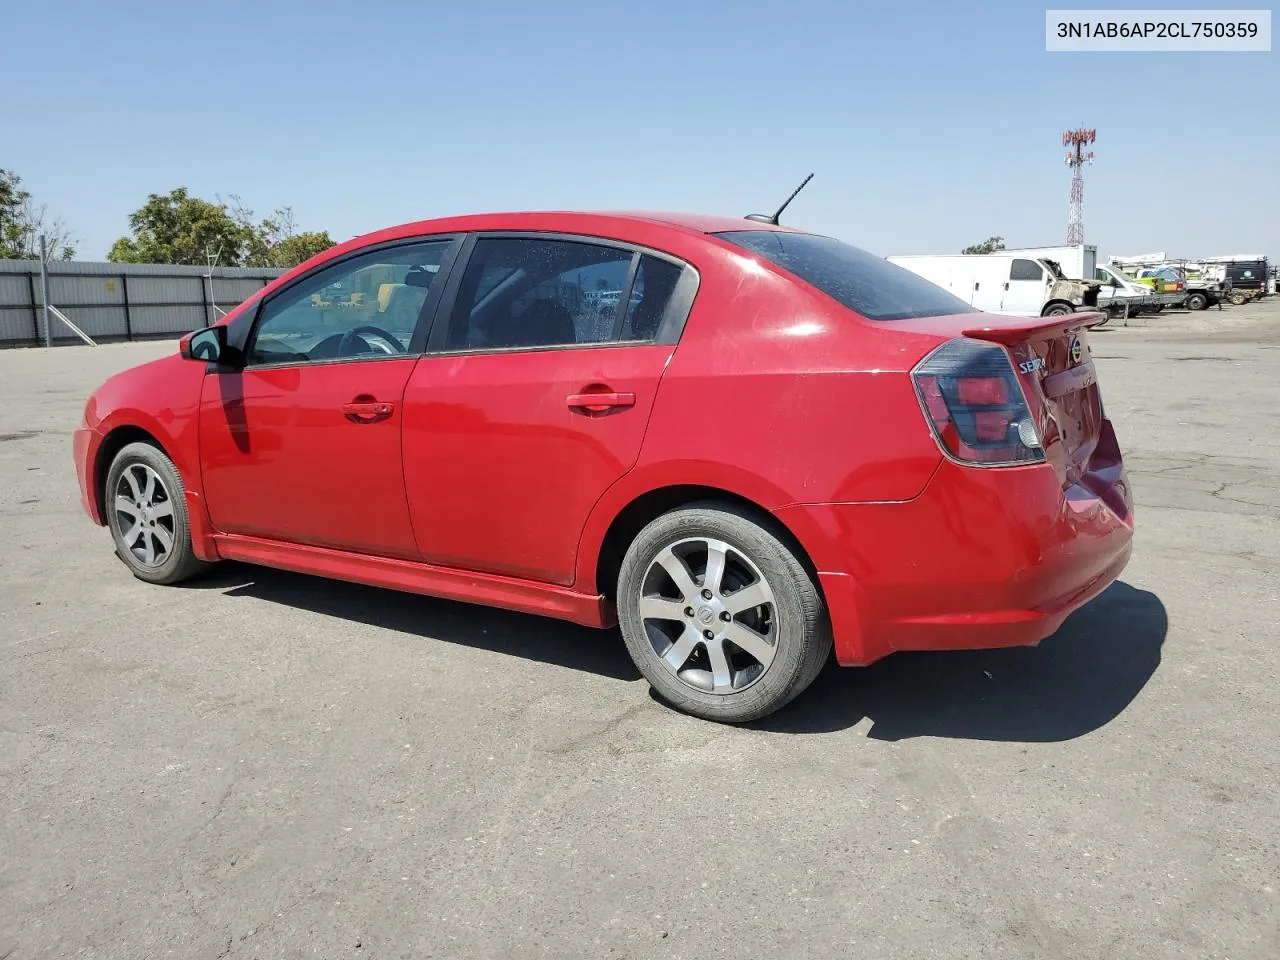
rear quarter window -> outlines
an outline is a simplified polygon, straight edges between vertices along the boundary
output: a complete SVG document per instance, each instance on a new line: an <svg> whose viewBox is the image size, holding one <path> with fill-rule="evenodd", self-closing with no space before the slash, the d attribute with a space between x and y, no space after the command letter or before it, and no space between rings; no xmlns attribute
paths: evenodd
<svg viewBox="0 0 1280 960"><path fill-rule="evenodd" d="M912 272L865 251L831 238L810 234L773 231L744 230L718 233L718 237L758 255L821 291L851 310L871 320L884 321L975 312L970 305Z"/></svg>

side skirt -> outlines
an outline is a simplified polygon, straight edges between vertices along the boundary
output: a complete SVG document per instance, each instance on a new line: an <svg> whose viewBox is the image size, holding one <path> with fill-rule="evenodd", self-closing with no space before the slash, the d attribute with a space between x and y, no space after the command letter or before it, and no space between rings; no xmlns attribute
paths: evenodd
<svg viewBox="0 0 1280 960"><path fill-rule="evenodd" d="M592 627L610 627L617 621L612 605L604 596L576 592L567 588L512 578L344 551L240 535L214 534L212 538L221 558L369 585L506 609L561 619Z"/></svg>

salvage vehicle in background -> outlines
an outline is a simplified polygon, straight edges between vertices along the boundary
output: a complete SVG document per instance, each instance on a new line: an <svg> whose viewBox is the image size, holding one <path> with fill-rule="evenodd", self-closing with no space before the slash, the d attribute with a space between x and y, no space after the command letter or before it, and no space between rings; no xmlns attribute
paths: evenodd
<svg viewBox="0 0 1280 960"><path fill-rule="evenodd" d="M1207 277L1191 278L1181 262L1140 268L1136 275L1137 282L1149 285L1158 293L1173 289L1188 309L1196 311L1220 304L1226 298L1227 290L1221 281Z"/></svg>
<svg viewBox="0 0 1280 960"><path fill-rule="evenodd" d="M1176 293L1156 293L1147 286L1139 283L1114 267L1103 265L1095 268L1094 276L1102 285L1099 297L1099 308L1109 310L1113 316L1127 315L1133 317L1145 312L1158 313L1167 306L1178 306L1184 301L1183 295Z"/></svg>
<svg viewBox="0 0 1280 960"><path fill-rule="evenodd" d="M1132 498L1115 432L1104 411L1087 332L1101 313L1011 319L982 312L909 271L835 240L756 221L704 216L556 213L493 214L411 223L337 245L282 276L215 325L184 336L174 354L111 377L89 397L72 449L84 507L135 577L154 584L179 584L223 558L550 616L602 628L618 623L630 656L663 701L697 716L730 723L757 719L783 706L813 682L832 650L841 665L869 664L897 650L948 650L1037 644L1117 577L1131 555ZM385 329L373 312L328 307L366 274L413 298L418 310L404 329ZM1043 292L1058 282L1032 260L991 258L1006 279L1012 262ZM606 316L584 290L621 290Z"/></svg>
<svg viewBox="0 0 1280 960"><path fill-rule="evenodd" d="M1230 284L1230 300L1235 306L1268 294L1268 278L1271 271L1268 258L1261 255L1237 255L1206 258L1207 263L1221 264L1225 270L1226 278Z"/></svg>
<svg viewBox="0 0 1280 960"><path fill-rule="evenodd" d="M1019 316L1060 316L1097 307L1101 284L1095 279L1069 279L1054 260L999 252L989 254L902 255L887 257L889 262L905 268L944 289L976 309L992 313Z"/></svg>
<svg viewBox="0 0 1280 960"><path fill-rule="evenodd" d="M1065 278L1096 280L1100 285L1097 302L1098 309L1106 310L1113 318L1125 315L1133 317L1147 311L1157 312L1165 306L1179 305L1182 301L1179 295L1171 293L1156 293L1146 286L1137 283L1117 270L1097 265L1097 245L1087 244L1068 244L1070 245L1004 249L998 252L1002 255L1031 257L1041 261L1056 271L1057 275Z"/></svg>
<svg viewBox="0 0 1280 960"><path fill-rule="evenodd" d="M1156 293L1180 293L1185 294L1186 286L1185 280L1174 268L1163 266L1149 266L1136 269L1132 275L1135 281L1148 287Z"/></svg>

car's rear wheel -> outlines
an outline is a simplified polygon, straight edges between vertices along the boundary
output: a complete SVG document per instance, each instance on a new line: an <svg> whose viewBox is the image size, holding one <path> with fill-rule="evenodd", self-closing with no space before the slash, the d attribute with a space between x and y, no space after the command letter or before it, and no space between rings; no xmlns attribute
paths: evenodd
<svg viewBox="0 0 1280 960"><path fill-rule="evenodd" d="M730 505L699 503L661 515L642 530L626 552L619 578L617 604L622 632L632 658L660 698L680 710L710 720L734 723L754 720L776 711L809 686L819 673L831 649L830 624L817 585L793 549L764 522Z"/></svg>
<svg viewBox="0 0 1280 960"><path fill-rule="evenodd" d="M106 481L103 507L117 554L136 577L150 583L174 584L204 571L209 565L195 556L191 543L184 485L173 462L157 447L136 441L123 447L112 462Z"/></svg>
<svg viewBox="0 0 1280 960"><path fill-rule="evenodd" d="M1205 309L1208 305L1208 297L1203 293L1197 292L1191 294L1187 299L1186 304L1187 308L1192 311L1199 311Z"/></svg>

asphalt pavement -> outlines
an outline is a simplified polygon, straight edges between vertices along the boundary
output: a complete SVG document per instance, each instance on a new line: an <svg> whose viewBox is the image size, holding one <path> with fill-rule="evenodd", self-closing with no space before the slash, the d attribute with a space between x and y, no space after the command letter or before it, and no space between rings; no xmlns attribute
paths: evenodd
<svg viewBox="0 0 1280 960"><path fill-rule="evenodd" d="M1106 958L1273 959L1280 955L1280 710L1277 705L1280 634L1280 299L1107 326L1092 337L1108 413L1116 423L1137 496L1135 554L1122 579L1035 650L894 656L866 670L830 669L788 709L747 729L683 718L653 700L613 632L239 565L186 586L161 589L134 580L80 510L69 441L86 396L107 374L176 349L172 342L0 351L0 958L149 957Z"/></svg>

